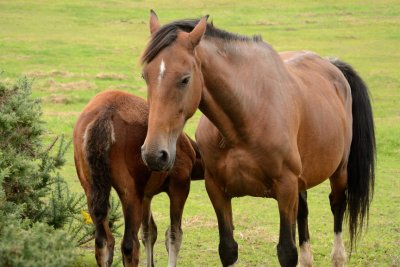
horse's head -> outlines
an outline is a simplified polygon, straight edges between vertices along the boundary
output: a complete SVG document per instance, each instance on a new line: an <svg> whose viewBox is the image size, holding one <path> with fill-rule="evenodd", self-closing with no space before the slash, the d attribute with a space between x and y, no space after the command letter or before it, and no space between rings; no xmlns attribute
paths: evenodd
<svg viewBox="0 0 400 267"><path fill-rule="evenodd" d="M200 65L196 57L195 49L205 32L207 25L207 17L203 17L189 32L172 27L171 24L160 27L156 14L151 10L150 19L150 30L152 38L144 54L142 59L144 63L143 72L143 77L147 83L148 93L149 115L147 136L142 147L142 158L149 168L156 171L168 170L173 166L176 153L176 143L177 139L182 132L186 120L192 116L199 105L203 86L203 78Z"/></svg>

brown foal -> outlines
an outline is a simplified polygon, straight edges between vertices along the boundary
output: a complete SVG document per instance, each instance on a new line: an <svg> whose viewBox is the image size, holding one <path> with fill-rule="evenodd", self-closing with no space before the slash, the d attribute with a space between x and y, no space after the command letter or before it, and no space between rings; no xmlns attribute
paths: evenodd
<svg viewBox="0 0 400 267"><path fill-rule="evenodd" d="M169 255L169 266L175 266L182 238L181 221L184 205L188 195L190 186L190 179L203 179L201 160L195 143L186 134L180 134L177 138L177 160L168 172L152 172L144 164L141 158L141 146L146 136L148 115L148 107L145 101L131 94L118 91L106 91L95 96L88 104L80 116L74 128L74 158L79 179L87 197L87 201L90 213L96 228L95 237L95 256L99 266L111 266L113 258L114 239L110 230L107 217L111 187L115 189L121 201L125 220L125 230L121 247L124 266L138 266L139 258L139 248L138 231L142 224L142 239L145 246L147 257L147 266L154 266L153 247L157 237L157 229L151 211L150 206L153 196L161 192L166 192L170 199L170 226L166 233L166 244Z"/></svg>

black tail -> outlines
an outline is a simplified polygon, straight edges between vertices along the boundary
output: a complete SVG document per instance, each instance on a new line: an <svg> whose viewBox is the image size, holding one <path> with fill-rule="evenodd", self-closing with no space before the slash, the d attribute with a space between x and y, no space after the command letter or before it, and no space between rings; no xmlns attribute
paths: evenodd
<svg viewBox="0 0 400 267"><path fill-rule="evenodd" d="M107 108L89 127L86 133L86 145L85 145L87 161L90 168L91 182L91 190L89 207L91 215L95 223L102 223L107 216L108 210L110 205L109 200L111 188L111 171L109 159L109 152L112 142L113 129L112 128L112 120L113 108Z"/></svg>
<svg viewBox="0 0 400 267"><path fill-rule="evenodd" d="M353 68L348 64L339 60L331 60L332 64L339 68L346 78L351 88L352 98L353 134L347 170L348 170L347 208L349 223L351 250L356 243L357 238L361 232L364 225L368 220L368 215L370 204L373 198L375 174L374 172L376 156L376 148L373 117L371 105L367 87L361 78Z"/></svg>

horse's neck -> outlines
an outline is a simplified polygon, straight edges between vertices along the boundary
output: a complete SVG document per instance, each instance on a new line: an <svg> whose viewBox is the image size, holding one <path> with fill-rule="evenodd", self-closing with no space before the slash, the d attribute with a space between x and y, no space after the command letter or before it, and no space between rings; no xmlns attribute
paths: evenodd
<svg viewBox="0 0 400 267"><path fill-rule="evenodd" d="M278 99L282 92L280 87L287 82L287 74L279 55L270 47L264 43L246 43L234 42L228 43L203 40L197 50L197 55L201 63L205 86L203 90L202 100L200 104L200 108L204 114L208 117L224 136L228 140L234 143L238 140L243 139L251 135L252 124L257 123L258 118L264 116L259 112L268 112L269 108L279 108L274 102Z"/></svg>

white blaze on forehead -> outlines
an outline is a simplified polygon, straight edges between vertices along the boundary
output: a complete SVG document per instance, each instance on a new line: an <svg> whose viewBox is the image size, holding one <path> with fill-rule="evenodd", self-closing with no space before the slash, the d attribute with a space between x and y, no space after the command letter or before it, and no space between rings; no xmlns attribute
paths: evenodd
<svg viewBox="0 0 400 267"><path fill-rule="evenodd" d="M166 68L164 60L162 60L160 66L159 74L158 79L160 82L161 80L164 76L164 74L166 70Z"/></svg>

